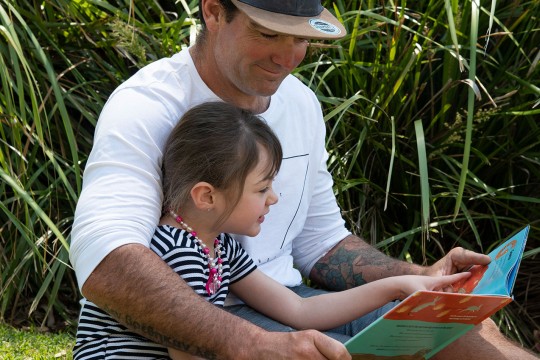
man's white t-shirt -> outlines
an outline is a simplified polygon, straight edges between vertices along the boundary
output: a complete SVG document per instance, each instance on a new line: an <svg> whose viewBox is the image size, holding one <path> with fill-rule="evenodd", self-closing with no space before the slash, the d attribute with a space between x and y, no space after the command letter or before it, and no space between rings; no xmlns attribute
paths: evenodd
<svg viewBox="0 0 540 360"><path fill-rule="evenodd" d="M71 240L70 259L81 287L94 269L113 250L126 244L139 243L148 247L162 211L161 170L162 151L171 130L188 109L203 102L220 100L204 83L197 72L189 52L187 48L172 57L159 60L143 68L115 90L104 107L96 127L93 147L85 168L82 193L77 205ZM319 102L313 92L290 74L271 98L270 106L261 116L267 121L282 142L284 158L273 187L279 199L266 217L260 234L254 238L235 236L262 271L286 286L295 286L301 283L301 274L307 276L318 259L348 234L332 189L332 179L326 167L327 155L325 148L325 126Z"/></svg>

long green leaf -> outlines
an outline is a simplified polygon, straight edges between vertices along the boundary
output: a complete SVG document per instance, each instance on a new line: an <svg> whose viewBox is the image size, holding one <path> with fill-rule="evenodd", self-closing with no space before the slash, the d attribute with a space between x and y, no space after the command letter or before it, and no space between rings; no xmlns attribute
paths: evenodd
<svg viewBox="0 0 540 360"><path fill-rule="evenodd" d="M466 135L464 143L464 149L460 181L457 196L456 203L454 209L454 217L456 217L460 208L464 192L466 179L468 175L468 167L470 159L470 154L472 142L472 135L473 121L475 106L475 92L470 86L468 93L467 121L466 124ZM472 83L475 83L476 77L476 47L478 34L479 11L480 7L479 0L471 0L471 17L470 48L470 63L468 80Z"/></svg>

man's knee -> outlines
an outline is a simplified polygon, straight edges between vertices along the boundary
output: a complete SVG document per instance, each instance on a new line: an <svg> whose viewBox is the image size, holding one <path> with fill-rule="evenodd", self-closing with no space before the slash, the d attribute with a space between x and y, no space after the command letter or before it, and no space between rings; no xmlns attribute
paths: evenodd
<svg viewBox="0 0 540 360"><path fill-rule="evenodd" d="M474 328L468 333L464 335L467 336L467 334L472 337L476 332L477 338L481 338L490 341L488 342L509 341L501 332L499 328L496 324L491 318L488 318Z"/></svg>
<svg viewBox="0 0 540 360"><path fill-rule="evenodd" d="M435 356L434 359L465 359L470 358L496 360L497 359L509 359L513 358L520 359L532 359L537 357L524 349L518 344L515 343L502 334L494 321L489 318L476 326L457 340L450 344Z"/></svg>

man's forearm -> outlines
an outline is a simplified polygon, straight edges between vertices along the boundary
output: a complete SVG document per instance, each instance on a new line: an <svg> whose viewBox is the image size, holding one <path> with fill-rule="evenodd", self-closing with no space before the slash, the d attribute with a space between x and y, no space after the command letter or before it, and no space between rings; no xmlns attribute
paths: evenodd
<svg viewBox="0 0 540 360"><path fill-rule="evenodd" d="M250 348L252 343L263 330L242 319L232 315L200 298L175 272L152 251L141 245L126 245L115 250L104 259L83 286L83 292L86 297L130 329L162 345L175 348L208 359L247 358L240 351ZM235 334L234 338L226 334Z"/></svg>
<svg viewBox="0 0 540 360"><path fill-rule="evenodd" d="M384 254L356 236L350 235L344 239L333 248L315 264L310 273L310 279L319 285L331 290L339 291L380 279L385 277L408 274L420 274L425 270L421 266L394 259Z"/></svg>

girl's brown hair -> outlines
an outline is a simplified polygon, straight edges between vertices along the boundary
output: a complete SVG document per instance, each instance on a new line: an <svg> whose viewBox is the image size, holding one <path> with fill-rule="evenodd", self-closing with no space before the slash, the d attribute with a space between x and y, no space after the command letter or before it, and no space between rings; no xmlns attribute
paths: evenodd
<svg viewBox="0 0 540 360"><path fill-rule="evenodd" d="M220 220L223 221L235 207L241 196L247 176L259 163L261 146L268 154L267 175L270 179L279 171L282 159L282 149L278 138L262 118L250 112L223 102L208 102L194 107L186 112L172 131L165 146L162 165L164 202L163 206L164 210L171 209L178 211L180 206L187 203L190 199L191 188L198 182L207 182L219 190L225 193L229 201L229 207Z"/></svg>

